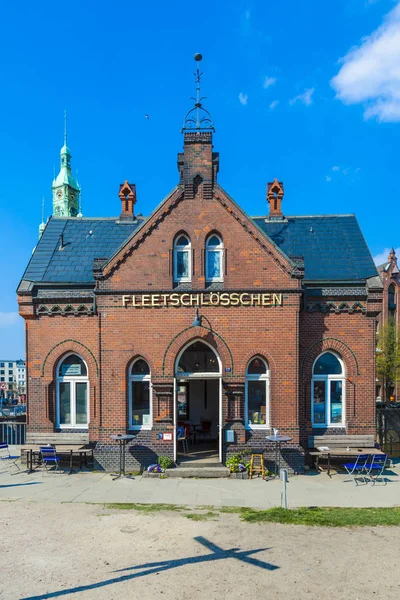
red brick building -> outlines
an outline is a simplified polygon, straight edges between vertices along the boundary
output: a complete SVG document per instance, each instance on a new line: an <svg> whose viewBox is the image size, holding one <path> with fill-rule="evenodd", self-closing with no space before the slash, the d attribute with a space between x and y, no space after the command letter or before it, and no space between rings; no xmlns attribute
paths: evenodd
<svg viewBox="0 0 400 600"><path fill-rule="evenodd" d="M136 187L126 181L120 188L121 215L115 218L51 217L18 287L20 314L25 318L28 374L28 438L40 433L51 440L74 435L96 444L95 458L107 469L116 467L118 452L109 435L132 432L138 437L128 446L128 465L146 467L161 454L176 457L176 428L186 422L201 424L223 463L231 453L244 448L263 448L268 463L273 457L273 446L264 440L273 427L292 438L282 456L291 469L301 473L310 435L375 435L375 331L381 300L381 282L354 215L286 217L283 184L275 180L267 185L268 216L249 217L217 182L220 155L213 151L213 129L211 121L198 121L199 106L193 130L184 127L183 152L178 154L178 183L147 219L136 214Z"/></svg>

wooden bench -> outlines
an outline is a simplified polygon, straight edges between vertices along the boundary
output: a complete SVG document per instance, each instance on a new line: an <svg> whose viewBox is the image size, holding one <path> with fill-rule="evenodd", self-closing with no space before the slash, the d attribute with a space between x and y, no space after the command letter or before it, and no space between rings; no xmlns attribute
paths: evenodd
<svg viewBox="0 0 400 600"><path fill-rule="evenodd" d="M374 447L375 439L373 435L320 435L322 436L314 435L308 437L308 447L311 451L313 448L328 447L331 449L347 447L354 448L369 448Z"/></svg>

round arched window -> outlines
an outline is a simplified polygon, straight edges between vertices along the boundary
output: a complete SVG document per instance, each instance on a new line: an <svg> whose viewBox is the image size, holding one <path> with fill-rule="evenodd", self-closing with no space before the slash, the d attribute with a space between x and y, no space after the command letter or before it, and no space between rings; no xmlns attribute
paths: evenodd
<svg viewBox="0 0 400 600"><path fill-rule="evenodd" d="M219 282L223 281L223 255L224 249L222 240L217 234L213 234L206 240L206 279L209 283L214 281Z"/></svg>
<svg viewBox="0 0 400 600"><path fill-rule="evenodd" d="M337 355L331 352L324 352L314 363L312 382L312 422L315 427L332 427L343 426L344 420L344 370L342 362Z"/></svg>
<svg viewBox="0 0 400 600"><path fill-rule="evenodd" d="M265 428L269 426L269 374L267 362L262 358L257 356L250 360L247 367L246 374L246 396L245 400L246 412L246 427L251 429L258 428Z"/></svg>
<svg viewBox="0 0 400 600"><path fill-rule="evenodd" d="M89 384L86 365L80 356L73 354L69 354L59 362L57 369L57 385L56 389L57 407L57 426L61 428L87 428L89 421Z"/></svg>
<svg viewBox="0 0 400 600"><path fill-rule="evenodd" d="M151 382L150 369L148 363L143 359L139 358L134 361L130 370L129 381L129 427L132 429L150 428L152 420L151 393Z"/></svg>
<svg viewBox="0 0 400 600"><path fill-rule="evenodd" d="M177 236L174 243L174 282L187 282L191 281L192 271L191 248L191 243L189 238L186 235L182 234Z"/></svg>

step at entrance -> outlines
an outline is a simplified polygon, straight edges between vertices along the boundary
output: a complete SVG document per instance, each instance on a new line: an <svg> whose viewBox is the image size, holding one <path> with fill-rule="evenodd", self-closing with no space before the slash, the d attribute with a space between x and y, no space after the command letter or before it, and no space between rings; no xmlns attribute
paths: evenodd
<svg viewBox="0 0 400 600"><path fill-rule="evenodd" d="M174 469L167 469L165 473L167 477L181 477L186 478L190 477L199 478L216 478L229 477L230 473L229 469L220 463L211 462L199 464L199 461L186 461L181 463Z"/></svg>

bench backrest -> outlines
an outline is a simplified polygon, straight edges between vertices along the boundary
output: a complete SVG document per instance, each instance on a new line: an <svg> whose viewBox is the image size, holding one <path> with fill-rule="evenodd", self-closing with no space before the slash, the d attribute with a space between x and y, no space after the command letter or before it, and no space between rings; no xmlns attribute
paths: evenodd
<svg viewBox="0 0 400 600"><path fill-rule="evenodd" d="M309 449L321 446L327 446L333 449L337 447L358 447L362 448L367 447L369 448L374 447L375 439L373 435L316 435L308 437L308 445Z"/></svg>
<svg viewBox="0 0 400 600"><path fill-rule="evenodd" d="M68 445L84 445L89 443L89 433L62 433L64 432L56 433L53 432L49 433L31 433L27 432L26 437L26 444L34 444L41 445L52 444L59 445L63 444Z"/></svg>

